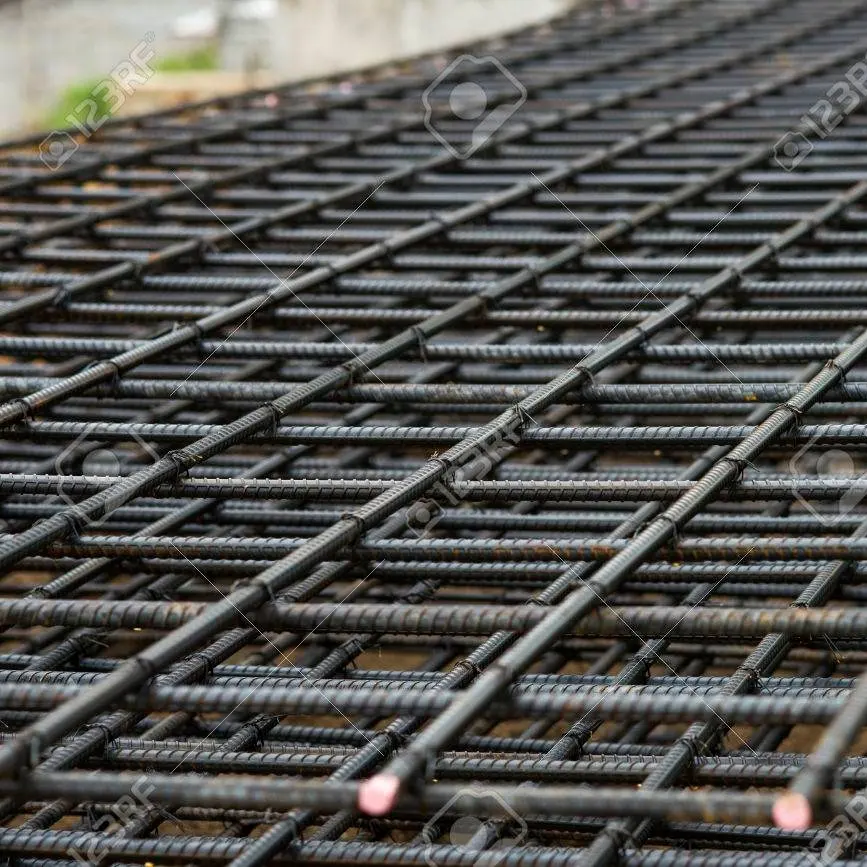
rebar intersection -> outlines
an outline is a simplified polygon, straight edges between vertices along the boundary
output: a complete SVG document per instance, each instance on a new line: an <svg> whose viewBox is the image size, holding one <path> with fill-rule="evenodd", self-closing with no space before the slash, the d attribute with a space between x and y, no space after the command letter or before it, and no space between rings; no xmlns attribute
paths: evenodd
<svg viewBox="0 0 867 867"><path fill-rule="evenodd" d="M470 71L432 59L320 87L286 86L108 124L49 161L35 138L0 145L0 337L2 402L0 664L0 847L16 864L278 862L401 864L810 864L863 858L861 731L867 712L864 592L866 346L862 95L867 2L736 2L662 1L607 17L590 8L466 53L485 60ZM432 85L481 89L493 109L522 92L521 104L488 139L442 104L424 124L423 97Z"/></svg>

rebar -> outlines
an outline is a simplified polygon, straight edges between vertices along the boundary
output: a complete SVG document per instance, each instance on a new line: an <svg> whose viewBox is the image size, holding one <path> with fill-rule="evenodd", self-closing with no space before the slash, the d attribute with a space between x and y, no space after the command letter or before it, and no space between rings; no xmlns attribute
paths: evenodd
<svg viewBox="0 0 867 867"><path fill-rule="evenodd" d="M15 865L277 863L452 865L672 865L861 863L867 760L861 754L867 702L867 258L864 254L867 64L867 1L801 0L645 0L638 9L583 3L548 24L464 48L472 68L433 57L319 82L280 86L0 144L0 575L0 848ZM449 98L425 110L425 100L472 91L485 95L482 127Z"/></svg>

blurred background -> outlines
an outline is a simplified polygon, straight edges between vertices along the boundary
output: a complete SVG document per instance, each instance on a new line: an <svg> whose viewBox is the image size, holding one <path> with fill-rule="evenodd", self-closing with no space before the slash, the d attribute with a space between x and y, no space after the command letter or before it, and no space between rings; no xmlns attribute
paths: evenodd
<svg viewBox="0 0 867 867"><path fill-rule="evenodd" d="M135 3L116 0L0 0L0 138L35 130L67 127L69 116L80 116L82 103L96 100L95 114L135 114L273 83L334 75L442 49L542 21L575 4L577 0L145 0ZM124 99L115 101L102 83L131 61L138 72Z"/></svg>

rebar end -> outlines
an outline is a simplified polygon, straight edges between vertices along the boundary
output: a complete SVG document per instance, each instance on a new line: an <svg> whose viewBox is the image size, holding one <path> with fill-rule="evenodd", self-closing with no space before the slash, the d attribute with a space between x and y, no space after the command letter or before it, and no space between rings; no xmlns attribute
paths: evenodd
<svg viewBox="0 0 867 867"><path fill-rule="evenodd" d="M772 815L776 826L783 830L792 831L803 831L809 829L812 823L813 814L809 801L804 795L794 792L788 792L777 800L772 809Z"/></svg>
<svg viewBox="0 0 867 867"><path fill-rule="evenodd" d="M360 811L369 815L380 816L389 813L394 807L401 785L400 778L393 774L378 774L362 783L358 793L358 807Z"/></svg>

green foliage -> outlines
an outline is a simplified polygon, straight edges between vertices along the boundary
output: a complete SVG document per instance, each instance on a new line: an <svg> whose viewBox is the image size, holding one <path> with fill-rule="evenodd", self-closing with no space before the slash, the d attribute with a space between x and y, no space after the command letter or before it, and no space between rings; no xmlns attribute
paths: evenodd
<svg viewBox="0 0 867 867"><path fill-rule="evenodd" d="M208 45L183 54L174 55L161 59L157 58L153 67L158 71L165 72L210 71L218 68L216 46Z"/></svg>
<svg viewBox="0 0 867 867"><path fill-rule="evenodd" d="M60 96L56 105L47 118L46 126L53 128L64 128L71 125L69 120L70 114L83 123L90 115L101 120L110 116L113 101L106 92L106 88L98 86L104 79L93 79L70 86ZM170 73L196 71L209 71L218 69L216 45L207 45L182 54L171 55L154 61L153 67L156 71ZM75 111L81 104L91 99L84 110ZM95 111L92 103L96 104Z"/></svg>
<svg viewBox="0 0 867 867"><path fill-rule="evenodd" d="M55 108L50 114L47 125L53 128L64 128L70 126L70 115L83 123L91 115L102 120L111 114L111 102L108 98L104 88L97 88L102 79L96 79L68 87L61 96ZM86 108L82 110L78 106L89 100ZM93 110L93 103L97 105Z"/></svg>

